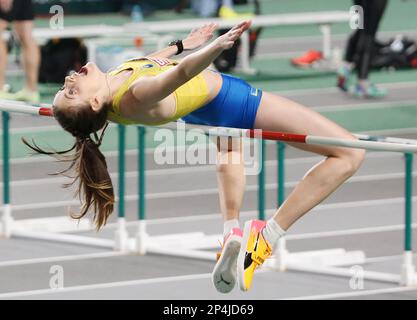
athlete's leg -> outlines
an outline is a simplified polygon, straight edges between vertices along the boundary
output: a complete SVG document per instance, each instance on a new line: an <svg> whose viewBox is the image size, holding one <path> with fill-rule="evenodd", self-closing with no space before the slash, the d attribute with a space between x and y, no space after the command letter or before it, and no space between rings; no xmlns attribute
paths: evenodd
<svg viewBox="0 0 417 320"><path fill-rule="evenodd" d="M240 288L245 291L250 288L255 270L271 255L279 239L291 225L306 213L326 198L347 179L354 174L361 164L365 154L364 150L322 146L316 146L301 144L292 144L296 147L325 156L325 158L306 173L302 180L294 189L272 218L266 223L262 221L252 220L245 223L241 248L237 262L237 276ZM264 130L313 135L336 137L347 139L355 139L351 134L330 120L311 110L285 98L264 92L256 115L255 128Z"/></svg>
<svg viewBox="0 0 417 320"><path fill-rule="evenodd" d="M360 59L357 67L358 71L358 76L359 80L367 80L369 75L370 63L371 65L372 52L374 47L376 35L379 25L384 13L387 4L387 0L371 0L364 3L363 7L364 11L364 29L359 40L358 46Z"/></svg>
<svg viewBox="0 0 417 320"><path fill-rule="evenodd" d="M342 90L346 92L350 90L351 83L351 73L355 65L354 61L355 62L357 58L358 50L358 46L359 40L364 29L358 29L352 33L349 38L346 46L344 60L338 68L337 75L337 86ZM363 0L354 0L353 3L357 6L362 6Z"/></svg>
<svg viewBox="0 0 417 320"><path fill-rule="evenodd" d="M322 146L316 146L301 144L293 144L295 147L322 155L327 157L311 169L291 193L283 204L277 211L274 218L281 228L286 230L303 215L330 195L335 189L356 172L363 160L365 154L365 150ZM285 98L268 93L264 93L256 117L255 128L265 130L334 137L349 139L357 139L348 132L330 120L311 110Z"/></svg>
<svg viewBox="0 0 417 320"><path fill-rule="evenodd" d="M212 275L213 284L217 290L222 293L228 293L235 287L236 281L237 259L241 244L242 233L239 224L239 215L245 187L245 182L244 166L242 154L242 139L222 137L215 137L213 139L216 143L218 152L216 165L217 171L218 186L220 199L220 206L224 221L224 228L223 232L224 238L222 251L214 268Z"/></svg>
<svg viewBox="0 0 417 320"><path fill-rule="evenodd" d="M19 39L22 45L23 51L23 63L25 71L26 77L26 88L33 92L37 91L38 79L38 75L40 63L40 52L39 48L34 39L32 35L33 25L33 21L29 20L25 20L21 21L15 21L15 29Z"/></svg>
<svg viewBox="0 0 417 320"><path fill-rule="evenodd" d="M373 84L369 80L369 76L376 38L376 34L387 4L387 0L370 0L364 2L363 6L364 12L364 28L360 34L357 47L358 51L358 56L359 58L356 67L358 75L358 84L355 89L355 95L361 96L372 97L376 98L385 96L386 92Z"/></svg>
<svg viewBox="0 0 417 320"><path fill-rule="evenodd" d="M348 40L347 45L345 52L345 62L349 63L353 63L355 59L355 56L357 52L358 41L360 37L360 33L362 32L362 29L357 29L356 31L351 34ZM353 2L355 6L363 6L363 0L354 0Z"/></svg>
<svg viewBox="0 0 417 320"><path fill-rule="evenodd" d="M0 19L0 91L2 90L5 83L5 75L7 64L8 59L7 58L8 53L7 52L7 47L6 43L3 39L3 34L6 29L8 25L8 22L4 20Z"/></svg>
<svg viewBox="0 0 417 320"><path fill-rule="evenodd" d="M347 42L347 48L346 46L344 61L350 64L354 62L357 51L358 40L359 40L362 29L358 29L353 33L350 36Z"/></svg>
<svg viewBox="0 0 417 320"><path fill-rule="evenodd" d="M221 137L215 137L218 152L217 157L216 169L220 200L220 206L224 221L239 219L240 209L244 193L246 181L244 171L244 165L242 155L242 139Z"/></svg>

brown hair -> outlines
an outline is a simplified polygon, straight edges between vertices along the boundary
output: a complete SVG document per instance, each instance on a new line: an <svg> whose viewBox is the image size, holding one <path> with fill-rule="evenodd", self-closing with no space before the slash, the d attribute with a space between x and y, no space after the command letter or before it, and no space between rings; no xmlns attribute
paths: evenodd
<svg viewBox="0 0 417 320"><path fill-rule="evenodd" d="M53 174L61 174L68 177L67 172L74 168L76 174L72 182L63 185L64 188L72 186L78 180L78 187L75 195L79 197L82 204L81 210L78 214L71 212L71 217L75 219L80 219L86 215L91 207L94 213L94 222L98 230L105 225L109 216L113 211L115 199L113 185L107 168L107 164L104 156L99 149L106 129L108 124L107 119L107 114L108 106L104 105L100 111L96 112L90 107L80 107L64 110L53 105L53 113L55 118L64 129L75 137L76 141L70 149L63 151L46 151L41 149L32 139L32 145L23 137L22 142L33 150L39 153L53 156L61 162L72 162L67 169ZM76 151L69 155L64 155L74 150ZM102 129L100 136L97 133Z"/></svg>

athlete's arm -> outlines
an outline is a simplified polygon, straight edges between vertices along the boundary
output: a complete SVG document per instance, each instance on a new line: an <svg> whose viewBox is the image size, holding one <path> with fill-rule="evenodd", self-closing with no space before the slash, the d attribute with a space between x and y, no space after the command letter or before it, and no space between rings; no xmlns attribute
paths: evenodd
<svg viewBox="0 0 417 320"><path fill-rule="evenodd" d="M140 78L133 83L130 89L133 94L138 101L135 107L140 108L154 105L165 98L185 83L206 69L220 54L224 50L230 49L236 40L240 37L242 33L250 27L252 21L245 21L235 26L228 32L219 37L207 46L193 53L186 57L176 66L156 76Z"/></svg>
<svg viewBox="0 0 417 320"><path fill-rule="evenodd" d="M188 51L196 49L200 47L207 42L213 37L213 33L217 27L215 23L211 23L200 28L193 29L187 37L182 41L183 43L184 51ZM177 53L177 46L170 46L158 51L150 54L148 57L169 58L174 57Z"/></svg>

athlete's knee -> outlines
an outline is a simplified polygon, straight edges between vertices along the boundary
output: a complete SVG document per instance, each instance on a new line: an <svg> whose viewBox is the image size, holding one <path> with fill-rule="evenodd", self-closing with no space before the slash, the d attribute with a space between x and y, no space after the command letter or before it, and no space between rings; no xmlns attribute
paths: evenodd
<svg viewBox="0 0 417 320"><path fill-rule="evenodd" d="M366 151L362 149L349 149L342 158L344 163L344 174L348 177L349 177L355 174L363 163L366 153Z"/></svg>
<svg viewBox="0 0 417 320"><path fill-rule="evenodd" d="M242 142L241 138L225 137L215 137L215 139L214 140L217 146L217 150L220 152L232 152L232 151L236 152L240 152L242 147Z"/></svg>
<svg viewBox="0 0 417 320"><path fill-rule="evenodd" d="M239 173L240 175L243 165L244 165L242 155L238 152L227 152L225 153L219 153L221 154L217 157L216 168L216 172L222 174L229 174L229 175L235 172L236 172L237 168L239 168Z"/></svg>
<svg viewBox="0 0 417 320"><path fill-rule="evenodd" d="M24 49L26 48L35 47L37 46L36 42L32 34L32 33L31 29L25 28L18 28L20 29L16 29L17 36L19 41L21 45Z"/></svg>
<svg viewBox="0 0 417 320"><path fill-rule="evenodd" d="M30 36L25 36L21 38L20 37L20 41L22 48L28 50L26 49L36 50L38 49L35 40Z"/></svg>

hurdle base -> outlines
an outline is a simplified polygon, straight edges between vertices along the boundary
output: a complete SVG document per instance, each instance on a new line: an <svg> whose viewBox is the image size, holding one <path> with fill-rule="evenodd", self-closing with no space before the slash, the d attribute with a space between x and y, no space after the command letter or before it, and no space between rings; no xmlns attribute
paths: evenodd
<svg viewBox="0 0 417 320"><path fill-rule="evenodd" d="M292 271L317 274L329 276L342 277L353 279L356 277L360 277L364 280L366 280L398 284L402 284L403 279L408 279L410 285L415 285L415 273L413 268L410 268L410 263L404 264L403 275L362 270L359 275L356 267L366 263L366 257L364 251L347 251L341 248L293 253L288 253L284 248L284 253L279 252L274 256L266 261L264 267L278 271ZM408 261L412 258L407 257Z"/></svg>
<svg viewBox="0 0 417 320"><path fill-rule="evenodd" d="M204 251L189 249L176 248L170 247L164 247L155 245L151 245L147 247L147 253L162 255L191 259L211 261L216 261L216 255L214 252Z"/></svg>
<svg viewBox="0 0 417 320"><path fill-rule="evenodd" d="M310 265L288 264L288 270L293 271L301 272L318 274L328 276L343 277L353 279L358 276L352 268L345 268L330 266L318 266ZM364 280L383 282L388 283L399 284L400 279L400 275L380 272L368 271L362 271L359 276Z"/></svg>
<svg viewBox="0 0 417 320"><path fill-rule="evenodd" d="M219 235L206 235L202 232L185 233L171 234L167 235L151 236L145 232L146 227L145 220L139 224L137 235L132 240L134 244L133 253L143 255L150 253L151 254L174 256L184 258L213 261L216 261L216 253L208 250L220 248L218 240L222 237Z"/></svg>
<svg viewBox="0 0 417 320"><path fill-rule="evenodd" d="M140 220L138 226L137 232L134 239L133 249L134 253L141 255L145 255L148 251L148 245L150 244L151 240L149 235L146 230L146 221L144 220Z"/></svg>
<svg viewBox="0 0 417 320"><path fill-rule="evenodd" d="M334 248L336 249L331 249L291 253L285 250L284 252L280 251L275 255L266 261L265 267L280 271L287 271L293 266L300 266L304 265L317 266L334 266L332 267L341 266L363 264L366 258L364 252L360 251L351 251L349 252L342 248Z"/></svg>
<svg viewBox="0 0 417 320"><path fill-rule="evenodd" d="M40 232L17 230L12 231L12 237L33 239L37 240L46 241L51 241L69 244L80 245L110 249L113 249L115 245L113 240L103 239L84 236L75 235L58 233L48 232Z"/></svg>
<svg viewBox="0 0 417 320"><path fill-rule="evenodd" d="M401 267L400 285L409 287L417 285L417 275L413 262L413 255L411 251L405 251L403 255L403 263Z"/></svg>
<svg viewBox="0 0 417 320"><path fill-rule="evenodd" d="M114 246L114 250L117 251L125 252L129 251L129 238L128 231L127 231L125 218L118 218L117 227L115 234Z"/></svg>
<svg viewBox="0 0 417 320"><path fill-rule="evenodd" d="M5 204L3 207L3 214L0 220L0 238L7 239L11 237L12 233L14 220L12 216L12 208L10 204Z"/></svg>

